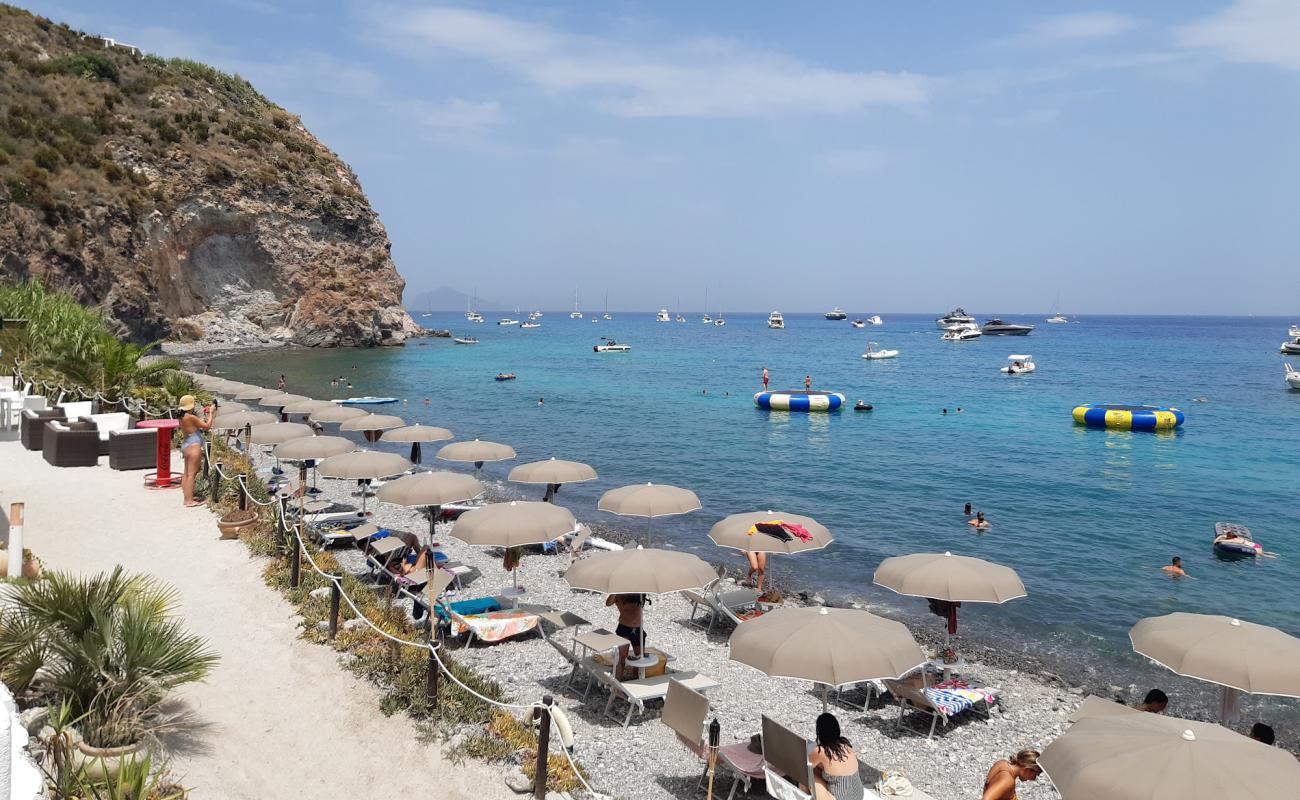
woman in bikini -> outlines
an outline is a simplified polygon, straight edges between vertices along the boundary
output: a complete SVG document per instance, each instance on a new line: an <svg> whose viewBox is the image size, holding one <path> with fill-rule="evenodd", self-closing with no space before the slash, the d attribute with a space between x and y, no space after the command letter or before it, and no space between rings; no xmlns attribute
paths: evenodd
<svg viewBox="0 0 1300 800"><path fill-rule="evenodd" d="M1038 765L1039 751L1031 749L1025 749L1017 753L1009 759L996 761L987 774L981 800L1016 800L1017 796L1016 791L1017 781L1036 781L1043 769Z"/></svg>
<svg viewBox="0 0 1300 800"><path fill-rule="evenodd" d="M863 785L858 773L859 767L857 756L849 741L841 735L841 730L837 718L829 713L823 713L815 720L816 746L808 759L814 768L815 800L860 800L863 796Z"/></svg>
<svg viewBox="0 0 1300 800"><path fill-rule="evenodd" d="M184 395L177 406L181 412L179 426L183 436L181 447L184 463L184 474L182 480L182 485L185 507L201 506L205 502L194 499L194 489L201 462L203 438L202 431L208 430L212 425L213 410L210 406L202 419L193 412L197 399L192 395Z"/></svg>

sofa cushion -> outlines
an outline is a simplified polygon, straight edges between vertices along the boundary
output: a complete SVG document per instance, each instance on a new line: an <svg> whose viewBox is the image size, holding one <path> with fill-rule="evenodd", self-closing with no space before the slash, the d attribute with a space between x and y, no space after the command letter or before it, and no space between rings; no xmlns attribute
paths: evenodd
<svg viewBox="0 0 1300 800"><path fill-rule="evenodd" d="M115 412L111 413L93 414L81 419L90 421L95 424L99 433L101 440L107 441L111 431L125 431L130 429L131 420L129 415L125 412Z"/></svg>
<svg viewBox="0 0 1300 800"><path fill-rule="evenodd" d="M97 431L96 425L93 421L84 419L80 419L66 423L66 429L73 431Z"/></svg>
<svg viewBox="0 0 1300 800"><path fill-rule="evenodd" d="M59 405L59 408L63 409L66 416L70 419L75 419L79 417L91 415L93 409L93 405L92 401L80 401L78 402L64 403Z"/></svg>

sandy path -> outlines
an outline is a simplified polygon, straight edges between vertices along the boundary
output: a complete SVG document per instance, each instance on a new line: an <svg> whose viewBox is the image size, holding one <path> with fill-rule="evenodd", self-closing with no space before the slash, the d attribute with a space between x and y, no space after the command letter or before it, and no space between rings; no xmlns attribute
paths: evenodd
<svg viewBox="0 0 1300 800"><path fill-rule="evenodd" d="M192 736L195 745L173 755L173 770L196 799L286 797L341 798L430 795L445 798L512 798L498 770L482 764L451 765L436 749L416 742L414 724L402 717L385 718L378 709L379 693L338 666L332 650L298 640L292 608L260 580L261 562L251 559L240 543L218 540L214 517L205 509L183 509L178 490L155 492L142 489L142 472L109 471L105 457L98 468L56 468L15 441L0 442L0 502L5 510L14 501L26 502L26 543L50 568L81 572L105 571L119 563L132 571L152 573L177 587L181 595L180 611L192 631L207 638L222 660L205 683L188 687L182 695L201 723Z"/></svg>

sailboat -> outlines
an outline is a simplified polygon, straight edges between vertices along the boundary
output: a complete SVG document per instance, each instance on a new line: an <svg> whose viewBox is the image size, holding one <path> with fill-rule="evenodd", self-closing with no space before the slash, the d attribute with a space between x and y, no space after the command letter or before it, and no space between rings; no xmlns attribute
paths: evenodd
<svg viewBox="0 0 1300 800"><path fill-rule="evenodd" d="M1069 322L1068 318L1060 312L1060 295L1058 292L1053 308L1053 315L1045 320L1047 323L1054 324L1065 324Z"/></svg>
<svg viewBox="0 0 1300 800"><path fill-rule="evenodd" d="M612 316L608 310L608 289L605 294L605 306L604 310L603 319L608 320L613 320Z"/></svg>
<svg viewBox="0 0 1300 800"><path fill-rule="evenodd" d="M467 309L465 316L468 321L474 323L482 323L484 320L482 316L475 310L473 310L473 305L476 298L476 286L474 289L474 294L467 298Z"/></svg>
<svg viewBox="0 0 1300 800"><path fill-rule="evenodd" d="M708 294L706 286L704 296L704 311L701 319L701 323L708 324L712 323L712 319L707 311L708 300L707 302Z"/></svg>
<svg viewBox="0 0 1300 800"><path fill-rule="evenodd" d="M569 315L571 319L583 319L583 316L582 312L578 310L578 296L575 288L574 297L574 309Z"/></svg>
<svg viewBox="0 0 1300 800"><path fill-rule="evenodd" d="M721 309L717 318L713 320L713 325L719 327L726 325L726 321L722 314Z"/></svg>

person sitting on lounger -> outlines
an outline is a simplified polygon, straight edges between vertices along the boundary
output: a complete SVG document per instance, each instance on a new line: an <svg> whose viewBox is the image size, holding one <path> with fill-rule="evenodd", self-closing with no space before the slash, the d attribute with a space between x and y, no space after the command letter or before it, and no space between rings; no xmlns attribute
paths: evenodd
<svg viewBox="0 0 1300 800"><path fill-rule="evenodd" d="M997 761L987 773L981 800L1016 800L1016 791L1017 781L1036 781L1043 769L1038 765L1039 750L1025 749L1008 759Z"/></svg>
<svg viewBox="0 0 1300 800"><path fill-rule="evenodd" d="M631 651L637 658L642 657L645 639L642 627L643 608L647 601L643 594L617 594L608 596L605 605L618 607L619 619L615 633L631 642ZM617 664L615 666L615 674L619 681L637 677L634 670L630 676L625 673L625 664L629 650L628 646L619 648Z"/></svg>
<svg viewBox="0 0 1300 800"><path fill-rule="evenodd" d="M816 747L808 758L814 768L815 800L860 800L863 796L863 785L858 773L858 759L850 742L841 735L841 729L836 717L829 713L823 713L816 719Z"/></svg>

